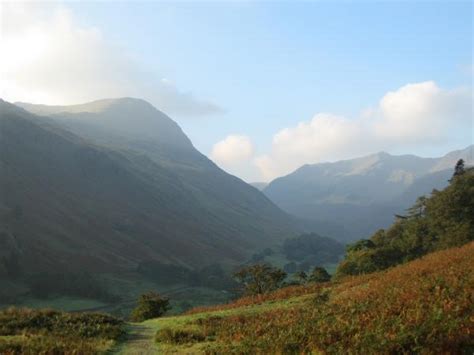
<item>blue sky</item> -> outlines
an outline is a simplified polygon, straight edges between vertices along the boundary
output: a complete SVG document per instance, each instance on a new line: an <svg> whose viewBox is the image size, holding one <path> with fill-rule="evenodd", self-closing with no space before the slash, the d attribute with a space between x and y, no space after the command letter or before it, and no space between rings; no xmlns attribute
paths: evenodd
<svg viewBox="0 0 474 355"><path fill-rule="evenodd" d="M337 2L331 2L180 2L110 3L73 3L69 4L83 24L99 26L105 36L127 48L137 56L149 70L153 70L200 97L210 98L225 109L227 113L215 117L180 119L180 123L199 148L205 152L210 151L212 144L226 135L238 132L249 135L263 145L268 144L275 130L309 118L318 111L352 114L379 100L384 93L411 82L434 80L441 85L450 87L469 83L473 79L463 73L463 67L470 66L472 59L472 2Z"/></svg>
<svg viewBox="0 0 474 355"><path fill-rule="evenodd" d="M148 73L167 80L182 92L190 92L194 97L211 102L221 109L209 114L191 115L170 112L201 151L212 156L213 146L230 135L242 137L252 145L246 161L240 156L235 166L222 155L222 167L249 180L265 178L254 169L255 159L262 154L273 160L272 165L278 164L278 154L272 152L275 135L286 128L292 129L300 122L309 122L317 113L331 113L349 120L358 119L361 111L378 105L383 96L408 84L433 81L440 90L453 90L464 87L472 92L472 3L451 1L400 1L358 2L354 1L274 2L194 2L74 2L61 4L73 13L75 27L96 28L106 42L118 47L139 65L145 79ZM387 147L395 153L407 151L424 155L438 155L449 149L472 143L472 134L466 134L461 141L453 139L416 146L401 142ZM352 156L348 154L324 154L324 148L311 162ZM367 150L386 147L374 143ZM277 171L287 173L293 166Z"/></svg>

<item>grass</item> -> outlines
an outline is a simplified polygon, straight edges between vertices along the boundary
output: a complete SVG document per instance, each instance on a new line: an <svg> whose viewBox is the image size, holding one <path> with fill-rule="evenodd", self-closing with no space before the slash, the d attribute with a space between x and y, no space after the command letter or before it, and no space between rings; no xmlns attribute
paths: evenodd
<svg viewBox="0 0 474 355"><path fill-rule="evenodd" d="M98 353L141 354L171 353L188 354L258 354L281 353L289 354L312 353L338 354L343 353L391 354L396 353L471 353L473 349L474 319L474 242L462 247L438 252L382 272L347 278L329 283L287 287L268 294L242 298L226 304L196 308L183 315L158 318L139 323L125 324L112 316L88 313L68 313L50 310L12 309L0 311L0 353L13 354L61 353L94 354ZM208 290L201 290L201 298L209 297ZM118 342L125 333L125 328L128 334L127 340Z"/></svg>
<svg viewBox="0 0 474 355"><path fill-rule="evenodd" d="M146 321L140 324L146 327L154 330L159 352L167 353L175 352L180 353L185 353L204 352L206 348L215 341L214 335L207 332L202 326L206 322L227 317L231 317L239 315L245 315L249 316L258 314L264 312L268 312L274 309L290 309L304 302L310 296L304 295L298 297L294 297L287 299L274 300L237 308L229 307L216 310L197 313L192 313L180 316L160 318Z"/></svg>
<svg viewBox="0 0 474 355"><path fill-rule="evenodd" d="M23 308L10 308L0 312L0 354L7 354L95 354L104 353L112 348L117 340L124 335L123 324L121 320L104 314L84 313L78 314L49 310L35 310Z"/></svg>
<svg viewBox="0 0 474 355"><path fill-rule="evenodd" d="M261 297L247 297L226 305L196 309L183 316L169 317L147 321L142 324L155 331L156 346L163 353L331 353L357 353L366 352L370 354L409 353L467 353L473 349L474 319L474 242L462 247L430 254L420 259L385 271L368 275L347 278L333 283L286 288Z"/></svg>
<svg viewBox="0 0 474 355"><path fill-rule="evenodd" d="M200 313L194 313L177 316L172 316L149 320L141 323L130 323L128 330L129 336L127 341L118 345L114 352L120 354L139 354L172 353L202 353L206 347L210 345L215 340L208 336L205 340L200 336L199 325L209 318L232 316L239 314L255 314L277 308L284 309L291 308L305 300L309 295L302 296L270 301L263 303L250 305L244 308L229 308L219 310ZM186 337L195 339L191 341L182 341ZM171 339L177 340L169 342L163 337L167 337ZM165 341L155 342L155 339L164 339ZM193 341L199 339L199 342Z"/></svg>

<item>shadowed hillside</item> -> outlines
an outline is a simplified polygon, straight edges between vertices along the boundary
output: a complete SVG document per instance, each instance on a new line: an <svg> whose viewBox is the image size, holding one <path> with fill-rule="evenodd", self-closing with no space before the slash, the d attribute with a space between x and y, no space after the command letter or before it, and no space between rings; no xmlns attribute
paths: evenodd
<svg viewBox="0 0 474 355"><path fill-rule="evenodd" d="M140 100L124 99L108 101L98 108L106 110L101 114L92 112L84 114L88 119L81 128L66 130L53 120L31 114L6 102L1 101L0 130L1 198L0 203L2 256L18 266L18 273L45 270L79 270L101 271L134 270L141 261L154 260L191 267L200 266L213 262L232 263L242 261L256 249L275 243L296 231L292 220L255 189L236 178L225 173L194 149L190 142L175 123L148 104ZM91 122L99 122L90 132L107 135L110 144L84 132ZM127 118L144 127L135 131L129 129ZM148 129L149 136L144 135L145 122L154 125ZM114 127L109 136L108 124ZM126 132L131 134L119 140Z"/></svg>

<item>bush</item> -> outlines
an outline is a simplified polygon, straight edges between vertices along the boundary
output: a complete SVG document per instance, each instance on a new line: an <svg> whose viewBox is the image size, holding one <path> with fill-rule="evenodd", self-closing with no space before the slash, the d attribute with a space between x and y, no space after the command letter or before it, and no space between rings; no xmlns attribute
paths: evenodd
<svg viewBox="0 0 474 355"><path fill-rule="evenodd" d="M137 307L132 311L131 317L132 321L139 322L149 319L156 318L161 316L168 311L171 307L169 301L169 299L161 297L158 293L153 292L149 292L140 296Z"/></svg>
<svg viewBox="0 0 474 355"><path fill-rule="evenodd" d="M309 282L318 282L316 283L326 282L330 281L331 277L330 275L325 268L321 267L315 267L310 275L308 279Z"/></svg>

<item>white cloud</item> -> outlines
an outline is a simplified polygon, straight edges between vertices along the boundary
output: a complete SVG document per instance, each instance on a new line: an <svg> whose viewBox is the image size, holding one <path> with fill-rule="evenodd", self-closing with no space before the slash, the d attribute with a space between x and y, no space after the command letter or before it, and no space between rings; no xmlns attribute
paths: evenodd
<svg viewBox="0 0 474 355"><path fill-rule="evenodd" d="M384 95L376 107L367 109L356 118L350 119L329 114L317 114L308 122L301 122L297 126L283 129L274 135L270 153L256 157L254 161L263 179L268 180L289 173L304 164L346 159L383 150L394 151L440 145L458 140L459 144L472 142L472 128L473 124L471 91L467 89L446 90L439 87L432 81L404 85L397 90Z"/></svg>
<svg viewBox="0 0 474 355"><path fill-rule="evenodd" d="M22 101L49 104L72 104L95 100L100 98L130 96L144 98L169 114L184 115L203 115L221 112L221 108L214 103L197 99L193 94L181 91L168 80L163 80L154 73L145 72L125 49L115 46L106 39L98 28L79 26L70 10L62 6L40 3L1 2L0 20L0 96L9 101Z"/></svg>
<svg viewBox="0 0 474 355"><path fill-rule="evenodd" d="M472 95L470 90L461 88L450 90L439 88L433 80L404 86L383 96L375 107L370 107L354 118L347 118L328 113L318 113L311 120L298 123L296 126L284 128L274 134L270 151L265 154L253 155L248 158L247 164L253 164L254 170L250 174L247 166L240 162L240 166L246 166L245 172L239 172L239 176L251 176L250 180L263 180L268 181L291 172L305 164L353 158L357 156L374 153L383 150L391 152L417 152L425 148L435 147L439 148L449 144L472 144L473 132Z"/></svg>
<svg viewBox="0 0 474 355"><path fill-rule="evenodd" d="M470 93L467 89L445 90L441 89L432 81L406 85L394 92L389 92L381 99L374 127L376 136L384 139L395 140L403 138L403 142L438 142L445 138L446 129L453 128L468 122L472 117Z"/></svg>
<svg viewBox="0 0 474 355"><path fill-rule="evenodd" d="M324 113L319 113L313 117L313 119L307 122L300 122L295 127L285 128L276 133L273 137L272 145L272 149L270 153L255 158L254 163L258 168L262 176L263 180L270 180L278 176L289 172L306 163L329 159L329 154L332 159L340 159L344 157L347 146L357 146L359 137L361 133L361 128L357 123L340 116Z"/></svg>
<svg viewBox="0 0 474 355"><path fill-rule="evenodd" d="M253 156L254 152L254 148L252 143L249 137L240 135L229 135L224 139L214 145L211 154L211 159L220 164L227 165L238 163L245 161L249 159Z"/></svg>
<svg viewBox="0 0 474 355"><path fill-rule="evenodd" d="M255 154L255 149L253 144L248 136L238 135L230 135L214 145L211 152L210 157L214 162L230 173L241 177L245 179L251 179L252 176L255 176L255 168L251 162L252 158Z"/></svg>

